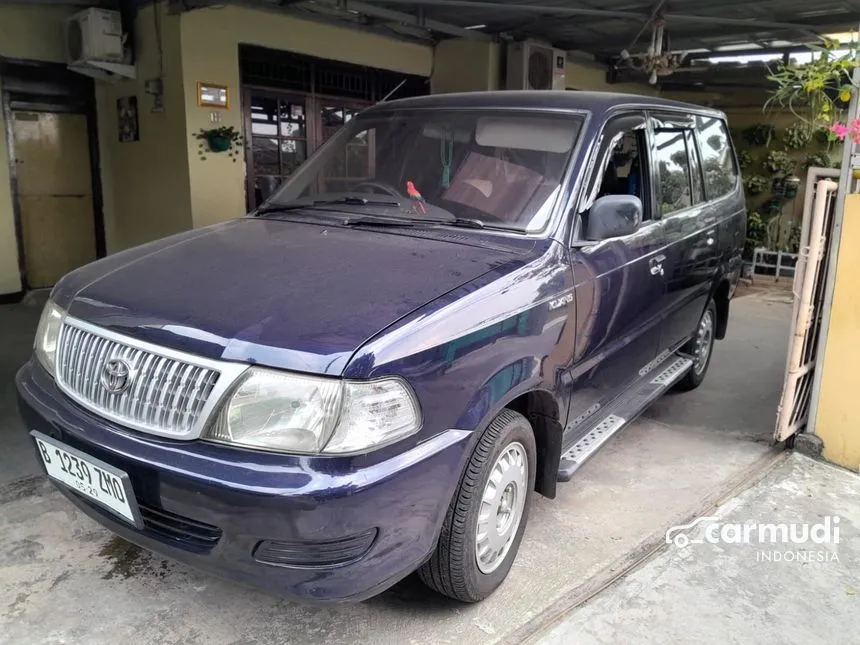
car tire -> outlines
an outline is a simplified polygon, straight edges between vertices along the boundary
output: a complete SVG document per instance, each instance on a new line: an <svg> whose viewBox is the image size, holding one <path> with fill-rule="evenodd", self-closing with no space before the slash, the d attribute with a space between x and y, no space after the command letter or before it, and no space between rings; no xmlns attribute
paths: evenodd
<svg viewBox="0 0 860 645"><path fill-rule="evenodd" d="M534 434L530 423L519 413L505 409L494 419L483 433L469 460L447 512L436 549L429 561L420 568L418 573L422 581L437 592L463 602L474 603L487 598L506 578L516 556L527 522L535 480L536 450Z"/></svg>
<svg viewBox="0 0 860 645"><path fill-rule="evenodd" d="M704 380L708 370L713 353L717 315L716 306L713 300L710 300L697 326L695 333L688 343L682 348L681 352L693 358L694 364L681 381L677 384L676 388L681 391L689 391L699 387Z"/></svg>

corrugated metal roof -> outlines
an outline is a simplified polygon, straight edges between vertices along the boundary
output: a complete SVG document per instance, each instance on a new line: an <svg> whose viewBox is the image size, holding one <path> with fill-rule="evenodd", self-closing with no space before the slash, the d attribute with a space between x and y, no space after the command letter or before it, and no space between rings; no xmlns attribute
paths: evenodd
<svg viewBox="0 0 860 645"><path fill-rule="evenodd" d="M246 5L258 5L332 23L349 24L362 29L428 44L453 36L505 41L531 39L547 42L562 50L590 53L620 80L646 81L644 73L614 65L623 49L635 54L647 51L655 18L665 21L671 50L688 52L685 70L660 80L661 84L706 90L716 79L720 87L762 86L765 71L762 65L722 66L714 79L707 62L692 60L711 57L713 53L786 53L800 49L804 43L814 42L819 35L856 30L860 21L860 0L709 0L233 0ZM184 10L221 3L225 0L181 0Z"/></svg>
<svg viewBox="0 0 860 645"><path fill-rule="evenodd" d="M368 3L413 14L420 6L425 18L463 27L483 25L479 30L491 34L501 34L515 38L535 38L548 41L561 49L585 51L603 57L616 56L622 49L645 50L650 38L650 31L645 28L654 12L655 1L607 0L576 2L568 0L499 0L463 2L459 0L368 0ZM860 3L847 0L819 0L814 3L803 0L672 0L662 5L673 49L710 49L747 43L768 45L774 41L809 40L811 35L855 29L860 21ZM639 34L638 47L630 47Z"/></svg>

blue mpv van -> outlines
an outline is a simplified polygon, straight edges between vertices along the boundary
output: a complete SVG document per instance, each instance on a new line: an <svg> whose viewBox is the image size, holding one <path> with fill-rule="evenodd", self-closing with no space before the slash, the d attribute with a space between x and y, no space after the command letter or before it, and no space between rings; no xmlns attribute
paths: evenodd
<svg viewBox="0 0 860 645"><path fill-rule="evenodd" d="M76 507L131 542L180 561L293 598L315 601L364 600L415 571L432 589L468 603L486 598L506 578L524 535L533 493L553 498L559 481L568 481L589 457L669 388L695 389L705 378L715 340L724 338L745 235L746 213L738 167L723 113L648 97L584 92L493 92L423 97L376 105L349 122L252 214L117 253L66 275L55 287L39 323L33 358L17 374L20 409L47 474Z"/></svg>

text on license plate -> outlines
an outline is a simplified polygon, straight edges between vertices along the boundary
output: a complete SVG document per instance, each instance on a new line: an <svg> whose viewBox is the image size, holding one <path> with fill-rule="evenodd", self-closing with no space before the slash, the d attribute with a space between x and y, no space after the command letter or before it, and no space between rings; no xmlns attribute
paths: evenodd
<svg viewBox="0 0 860 645"><path fill-rule="evenodd" d="M141 527L140 515L128 475L124 472L36 431L30 432L35 440L48 475L115 514L120 516L136 526Z"/></svg>

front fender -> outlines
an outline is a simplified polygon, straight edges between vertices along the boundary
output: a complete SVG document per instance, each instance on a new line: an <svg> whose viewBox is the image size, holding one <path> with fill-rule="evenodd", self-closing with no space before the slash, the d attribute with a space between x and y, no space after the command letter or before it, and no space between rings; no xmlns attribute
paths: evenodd
<svg viewBox="0 0 860 645"><path fill-rule="evenodd" d="M418 443L448 428L480 432L499 411L526 393L539 392L554 404L541 407L542 413L549 408L554 410L556 427L560 427L568 410L561 381L573 353L574 303L559 297L572 291L572 276L565 250L559 243L548 240L538 247L539 254L495 269L418 310L362 347L350 361L344 373L345 378L376 378L388 375L398 375L410 383L421 405L425 425L414 439Z"/></svg>

